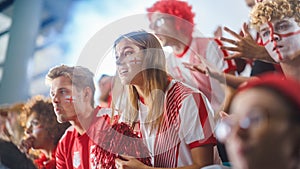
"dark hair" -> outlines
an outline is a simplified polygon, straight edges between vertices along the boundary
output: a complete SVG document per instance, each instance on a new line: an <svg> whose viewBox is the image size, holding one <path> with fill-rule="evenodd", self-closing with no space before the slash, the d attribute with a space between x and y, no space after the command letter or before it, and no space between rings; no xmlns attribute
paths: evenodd
<svg viewBox="0 0 300 169"><path fill-rule="evenodd" d="M26 104L24 108L25 111L27 115L28 116L34 113L36 114L37 118L41 121L49 135L53 137L53 142L56 146L58 142L61 137L65 131L70 125L68 122L64 123L58 123L54 110L54 108L50 100L38 95L32 98Z"/></svg>

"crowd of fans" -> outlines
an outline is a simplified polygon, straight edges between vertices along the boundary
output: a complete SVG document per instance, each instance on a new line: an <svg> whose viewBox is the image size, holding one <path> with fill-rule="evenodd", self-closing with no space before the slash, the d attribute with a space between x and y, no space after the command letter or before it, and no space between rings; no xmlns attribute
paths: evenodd
<svg viewBox="0 0 300 169"><path fill-rule="evenodd" d="M194 12L188 2L176 0L159 0L146 10L152 32L137 30L119 36L112 45L116 61L116 74L112 76L104 75L98 80L99 100L95 100L96 88L94 82L94 75L88 68L81 66L58 65L50 69L45 79L46 83L50 88L50 96L36 96L23 103L0 106L0 168L76 169L103 168L139 169L158 168L207 169L229 168L238 169L300 169L300 12L300 0L283 0L245 1L251 9L249 22L243 24L241 32L237 33L225 26L224 31L228 32L233 38L222 37L222 29L218 29L215 37L200 37L195 33ZM251 65L251 76L243 77L241 73L246 65ZM172 47L172 52L164 51L165 46Z"/></svg>

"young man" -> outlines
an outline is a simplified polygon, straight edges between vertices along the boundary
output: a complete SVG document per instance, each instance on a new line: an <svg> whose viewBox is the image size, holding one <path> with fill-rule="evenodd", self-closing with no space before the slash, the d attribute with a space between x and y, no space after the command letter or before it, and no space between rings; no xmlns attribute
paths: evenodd
<svg viewBox="0 0 300 169"><path fill-rule="evenodd" d="M183 63L187 62L188 63L207 65L221 72L235 72L235 64L231 61L225 62L223 58L227 56L226 52L219 49L221 42L213 38L205 38L195 35L198 33L195 29L194 18L195 14L191 11L192 7L186 2L177 0L166 0L164 1L158 1L151 7L147 9L150 23L150 27L161 41L163 46L167 46L171 47L173 51L167 59L167 71L173 77L198 89L203 92L210 101L215 111L219 111L221 105L224 100L224 90L220 86L218 82L204 74L187 69Z"/></svg>
<svg viewBox="0 0 300 169"><path fill-rule="evenodd" d="M113 76L109 76L109 75L104 74L99 78L98 83L98 85L100 93L99 99L99 103L101 107L110 107L112 96L111 92L113 83Z"/></svg>
<svg viewBox="0 0 300 169"><path fill-rule="evenodd" d="M253 9L251 13L251 23L259 32L262 39L263 44L267 50L269 54L275 61L279 63L285 75L300 81L300 44L299 40L300 36L300 19L299 12L300 4L298 0L274 0L270 1L264 1L256 5Z"/></svg>
<svg viewBox="0 0 300 169"><path fill-rule="evenodd" d="M50 87L50 94L55 113L57 117L57 121L61 123L68 122L72 125L65 133L58 144L56 154L56 169L76 168L87 169L96 167L98 161L94 150L97 146L94 137L88 134L92 127L90 127L101 113L100 107L94 108L94 96L95 88L93 80L94 74L86 68L79 66L70 67L65 65L61 65L53 68L49 71L46 77L46 82Z"/></svg>

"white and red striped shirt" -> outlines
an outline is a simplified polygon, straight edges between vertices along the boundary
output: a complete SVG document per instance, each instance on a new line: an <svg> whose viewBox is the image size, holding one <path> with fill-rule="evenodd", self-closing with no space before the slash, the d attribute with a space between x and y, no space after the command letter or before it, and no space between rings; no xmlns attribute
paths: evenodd
<svg viewBox="0 0 300 169"><path fill-rule="evenodd" d="M139 125L141 134L146 143L151 153L153 166L158 167L177 167L191 165L192 161L191 149L208 144L216 144L216 140L212 133L213 129L213 113L207 98L199 91L191 88L181 82L172 79L165 95L165 110L163 115L164 117L159 129L153 130L150 134L150 126L145 121L146 117L148 113L146 105L141 102L139 104Z"/></svg>
<svg viewBox="0 0 300 169"><path fill-rule="evenodd" d="M167 70L170 75L174 78L179 80L193 87L197 88L204 93L211 103L214 110L220 110L220 107L225 97L225 93L223 87L222 89L219 82L215 79L209 77L202 73L196 71L192 71L184 67L183 62L191 63L197 65L202 64L206 65L212 69L222 72L228 72L236 70L236 66L233 60L224 60L228 55L227 51L221 49L218 47L222 46L222 42L214 38L209 38L197 37L192 40L191 44L188 49L184 54L180 56L175 56L172 52L167 58Z"/></svg>

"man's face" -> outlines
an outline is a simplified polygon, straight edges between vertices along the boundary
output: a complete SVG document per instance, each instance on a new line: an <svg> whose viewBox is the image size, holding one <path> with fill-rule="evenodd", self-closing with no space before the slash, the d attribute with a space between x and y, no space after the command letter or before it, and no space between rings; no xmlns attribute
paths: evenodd
<svg viewBox="0 0 300 169"><path fill-rule="evenodd" d="M153 12L150 19L150 26L149 24L150 29L152 29L156 35L160 40L163 46L173 46L175 42L176 43L177 43L176 36L177 36L179 32L180 31L176 29L175 22L176 17L171 15L165 14L158 12Z"/></svg>
<svg viewBox="0 0 300 169"><path fill-rule="evenodd" d="M266 23L261 26L260 31L260 35L263 41L263 43L272 58L277 62L288 62L293 60L299 56L300 52L300 29L299 25L295 22L294 18L285 18L287 19L278 20Z"/></svg>
<svg viewBox="0 0 300 169"><path fill-rule="evenodd" d="M54 110L57 117L57 121L61 123L69 121L73 121L77 120L76 108L77 104L81 102L81 92L77 91L75 87L73 89L73 86L70 79L66 77L62 76L56 78L51 82L50 91L50 95L52 99L52 103L54 107Z"/></svg>

